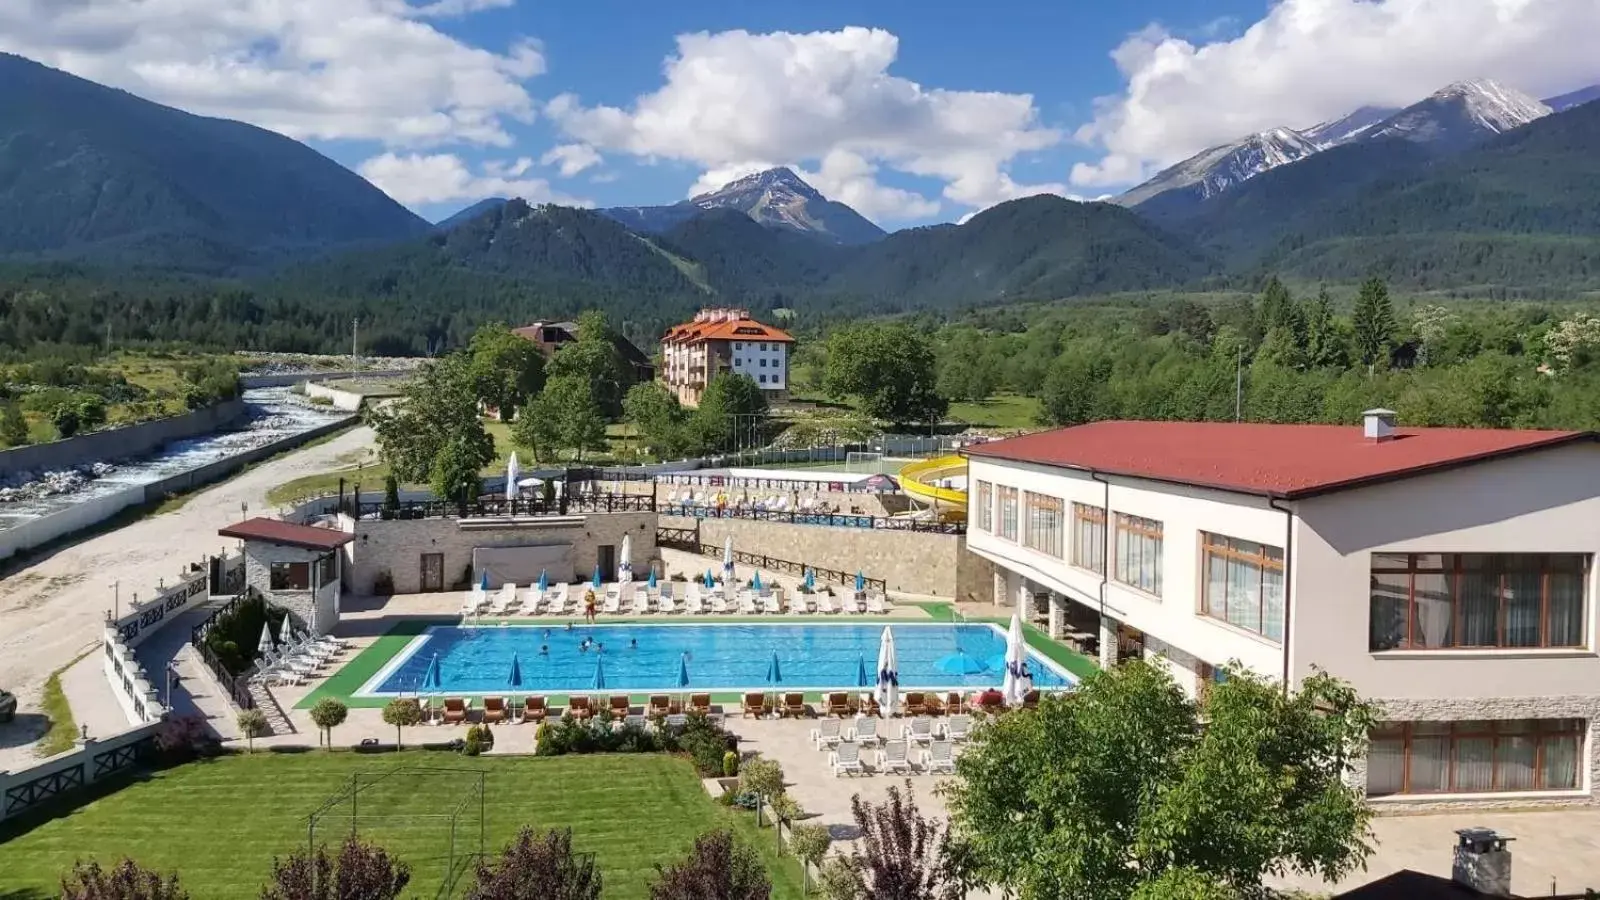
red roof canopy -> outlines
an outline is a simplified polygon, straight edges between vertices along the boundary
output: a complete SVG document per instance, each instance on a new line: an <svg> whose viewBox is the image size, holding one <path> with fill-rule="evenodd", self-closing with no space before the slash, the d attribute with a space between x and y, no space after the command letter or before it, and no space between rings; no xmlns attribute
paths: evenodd
<svg viewBox="0 0 1600 900"><path fill-rule="evenodd" d="M314 550L332 550L354 541L354 535L327 528L293 524L274 519L256 517L219 530L218 535L250 541L257 541Z"/></svg>
<svg viewBox="0 0 1600 900"><path fill-rule="evenodd" d="M1326 425L1290 425L1201 422L1104 421L969 446L965 452L972 458L1017 461L1283 498L1311 496L1571 442L1600 439L1595 432L1437 428L1396 428L1393 438L1381 441L1367 440L1361 427Z"/></svg>

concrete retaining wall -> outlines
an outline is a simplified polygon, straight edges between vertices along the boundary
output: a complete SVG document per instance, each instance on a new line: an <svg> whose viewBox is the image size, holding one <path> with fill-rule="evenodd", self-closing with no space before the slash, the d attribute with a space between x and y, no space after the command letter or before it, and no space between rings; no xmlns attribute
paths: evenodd
<svg viewBox="0 0 1600 900"><path fill-rule="evenodd" d="M146 455L173 441L228 428L246 418L247 408L243 399L235 399L173 417L86 434L63 440L0 451L0 479L22 472L56 471L102 461L124 459Z"/></svg>
<svg viewBox="0 0 1600 900"><path fill-rule="evenodd" d="M46 759L30 767L13 772L0 771L0 821L20 815L53 797L55 792L76 789L116 776L138 764L132 747L152 739L160 727L160 721L133 726L121 733L101 739L78 740L75 749ZM17 800L7 800L14 789L35 781L43 781L47 787L54 789L30 804L20 791Z"/></svg>
<svg viewBox="0 0 1600 900"><path fill-rule="evenodd" d="M243 375L239 378L243 388L283 387L313 380L326 380L355 377L383 378L411 375L413 370L369 370L361 371L306 372L271 374Z"/></svg>
<svg viewBox="0 0 1600 900"><path fill-rule="evenodd" d="M329 400L333 408L345 411L354 412L360 409L364 401L364 395L357 393L332 387L324 383L316 382L307 382L305 386L305 395L309 398L325 398Z"/></svg>

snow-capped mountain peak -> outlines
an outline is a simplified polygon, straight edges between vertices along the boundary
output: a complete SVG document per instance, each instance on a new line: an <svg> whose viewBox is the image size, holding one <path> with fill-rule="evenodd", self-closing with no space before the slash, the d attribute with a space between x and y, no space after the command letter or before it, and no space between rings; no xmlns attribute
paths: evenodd
<svg viewBox="0 0 1600 900"><path fill-rule="evenodd" d="M1279 127L1256 133L1239 140L1207 149L1158 173L1154 178L1116 198L1117 203L1127 206L1136 205L1159 194L1178 189L1187 189L1199 199L1205 199L1270 169L1293 162L1318 151L1318 146L1294 129Z"/></svg>
<svg viewBox="0 0 1600 900"><path fill-rule="evenodd" d="M1341 117L1300 130L1306 138L1322 149L1346 143L1359 137L1371 128L1399 111L1396 107L1362 106L1353 112Z"/></svg>
<svg viewBox="0 0 1600 900"><path fill-rule="evenodd" d="M746 176L716 189L669 206L647 207L620 207L599 211L637 231L660 234L709 210L730 209L740 211L764 226L811 235L830 242L850 245L870 243L884 236L883 230L846 205L831 201L787 167L778 167Z"/></svg>
<svg viewBox="0 0 1600 900"><path fill-rule="evenodd" d="M706 209L727 205L729 198L752 194L770 193L776 195L790 195L802 199L822 200L823 196L788 167L777 167L743 177L712 191L695 196L691 201Z"/></svg>
<svg viewBox="0 0 1600 900"><path fill-rule="evenodd" d="M1444 150L1458 149L1520 126L1551 113L1551 108L1533 97L1489 79L1475 79L1451 84L1415 104L1405 108L1362 134L1362 139L1402 138L1435 146Z"/></svg>

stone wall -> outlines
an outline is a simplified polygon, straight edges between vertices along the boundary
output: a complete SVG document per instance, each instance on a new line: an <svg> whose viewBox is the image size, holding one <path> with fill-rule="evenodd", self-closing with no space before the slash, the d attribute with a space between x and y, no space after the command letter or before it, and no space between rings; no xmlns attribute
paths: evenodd
<svg viewBox="0 0 1600 900"><path fill-rule="evenodd" d="M814 566L850 572L860 571L868 577L884 579L889 592L912 595L956 598L962 559L966 554L964 536L895 530L803 525L734 519L696 519L662 516L663 527L689 528L698 520L701 543L721 546L731 534L735 550L757 553Z"/></svg>
<svg viewBox="0 0 1600 900"><path fill-rule="evenodd" d="M357 538L346 546L346 586L356 594L371 594L378 574L388 572L397 594L421 592L421 556L435 552L443 555L444 588L448 590L469 572L474 548L567 547L567 568L548 573L552 583L586 581L596 566L602 546L619 548L625 535L631 538L634 571L644 573L656 557L657 514L652 512L629 512L530 517L503 520L442 518L399 520L352 519L341 514L340 527Z"/></svg>
<svg viewBox="0 0 1600 900"><path fill-rule="evenodd" d="M296 618L301 627L320 634L331 633L339 621L340 580L337 569L342 563L341 554L334 552L335 576L315 591L275 591L270 588L270 568L273 563L313 563L326 552L255 541L245 541L244 548L245 584L259 591L272 604L287 610ZM313 585L316 577L313 572Z"/></svg>
<svg viewBox="0 0 1600 900"><path fill-rule="evenodd" d="M0 451L0 478L6 478L22 472L56 471L93 463L144 456L170 442L227 428L242 421L247 415L246 405L242 399L234 399L176 416L76 436L72 438Z"/></svg>

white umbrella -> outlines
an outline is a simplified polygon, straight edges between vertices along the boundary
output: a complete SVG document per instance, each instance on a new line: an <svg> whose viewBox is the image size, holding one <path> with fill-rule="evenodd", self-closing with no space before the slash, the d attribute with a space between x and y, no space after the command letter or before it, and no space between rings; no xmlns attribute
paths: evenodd
<svg viewBox="0 0 1600 900"><path fill-rule="evenodd" d="M897 657L891 629L886 626L881 635L878 659L878 674L875 694L879 704L886 716L898 707L898 670Z"/></svg>
<svg viewBox="0 0 1600 900"><path fill-rule="evenodd" d="M269 625L265 620L258 644L258 653L264 658L269 658L273 652L274 646Z"/></svg>
<svg viewBox="0 0 1600 900"><path fill-rule="evenodd" d="M293 633L289 615L285 615L280 624L279 639L279 644L286 647L292 645Z"/></svg>
<svg viewBox="0 0 1600 900"><path fill-rule="evenodd" d="M732 538L730 534L725 540L723 560L723 569L725 585L731 590L733 586L735 566L734 562Z"/></svg>
<svg viewBox="0 0 1600 900"><path fill-rule="evenodd" d="M505 496L508 501L513 500L517 497L519 472L520 468L517 455L514 450L508 459L505 492Z"/></svg>
<svg viewBox="0 0 1600 900"><path fill-rule="evenodd" d="M1007 637L1005 671L1002 687L1002 694L1007 705L1020 706L1024 697L1031 688L1031 676L1027 669L1026 644L1024 639L1019 609L1014 609Z"/></svg>
<svg viewBox="0 0 1600 900"><path fill-rule="evenodd" d="M632 582L631 547L631 536L624 534L620 549L620 559L618 569L618 582L624 584Z"/></svg>

